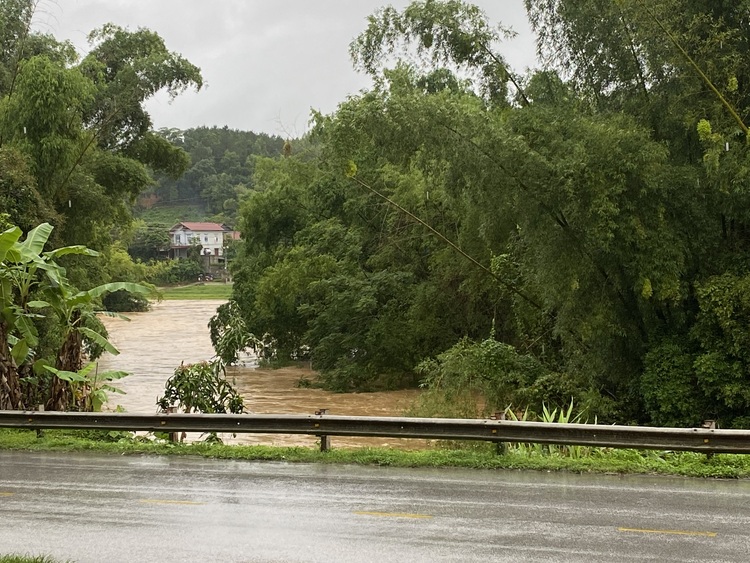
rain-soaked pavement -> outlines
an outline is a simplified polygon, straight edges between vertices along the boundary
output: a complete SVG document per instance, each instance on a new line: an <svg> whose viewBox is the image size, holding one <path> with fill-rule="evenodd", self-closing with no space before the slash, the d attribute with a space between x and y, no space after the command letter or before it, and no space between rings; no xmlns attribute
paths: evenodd
<svg viewBox="0 0 750 563"><path fill-rule="evenodd" d="M305 562L309 563L430 562L616 562L635 561L674 562L745 562L750 552L750 482L633 476L627 477L525 472L412 469L223 461L172 457L118 456L0 451L0 553L50 554L60 561L91 562Z"/></svg>
<svg viewBox="0 0 750 563"><path fill-rule="evenodd" d="M127 394L110 394L109 408L114 409L118 404L130 413L152 414L156 412L156 399L163 394L165 382L181 362L194 363L214 357L207 324L222 301L204 300L170 300L154 303L150 312L128 314L129 322L118 318L102 318L109 332L111 342L121 351L118 356L105 355L99 362L100 371L111 369L129 371L131 375L115 383ZM310 380L316 375L310 370L300 367L284 368L276 370L255 368L255 362L250 358L247 366L229 368L229 376L243 396L247 409L255 413L282 414L311 414L320 409L327 409L330 414L360 416L402 416L418 396L417 389L374 393L333 393L319 389L299 387L297 383L303 378ZM235 437L223 435L222 439L229 443L288 445L314 445L317 439L311 436L243 435ZM389 438L357 438L335 437L333 446L342 447L369 445L405 448L424 448L426 441Z"/></svg>

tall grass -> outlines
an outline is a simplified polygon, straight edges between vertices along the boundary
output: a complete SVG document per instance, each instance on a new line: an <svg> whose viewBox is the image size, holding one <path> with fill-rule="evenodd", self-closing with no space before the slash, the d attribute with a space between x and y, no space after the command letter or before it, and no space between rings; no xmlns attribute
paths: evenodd
<svg viewBox="0 0 750 563"><path fill-rule="evenodd" d="M514 450L518 453L530 455L554 455L578 459L594 455L599 448L587 446L528 443L510 443L505 445L506 449ZM555 408L551 410L543 403L541 413L535 418L538 422L563 424L588 422L583 420L584 412L574 413L574 405L572 400L566 408ZM526 421L533 420L528 408L524 410L521 416L509 406L505 411L506 419L517 421ZM595 418L594 424L598 423Z"/></svg>
<svg viewBox="0 0 750 563"><path fill-rule="evenodd" d="M0 555L0 563L57 563L57 560L45 555L37 556L15 555Z"/></svg>

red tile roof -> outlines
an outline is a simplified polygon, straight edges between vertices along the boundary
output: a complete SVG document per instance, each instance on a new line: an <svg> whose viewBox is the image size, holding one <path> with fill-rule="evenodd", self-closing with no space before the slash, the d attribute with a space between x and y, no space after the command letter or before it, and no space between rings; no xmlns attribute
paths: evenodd
<svg viewBox="0 0 750 563"><path fill-rule="evenodd" d="M220 224L209 222L180 222L171 228L170 231L172 231L181 226L185 227L187 229L195 232L198 231L204 232L209 231L226 231L227 229Z"/></svg>

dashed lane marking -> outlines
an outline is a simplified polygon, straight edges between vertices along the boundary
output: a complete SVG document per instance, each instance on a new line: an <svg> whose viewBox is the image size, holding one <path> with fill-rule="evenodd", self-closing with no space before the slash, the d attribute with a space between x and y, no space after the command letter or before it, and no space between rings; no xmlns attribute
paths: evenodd
<svg viewBox="0 0 750 563"><path fill-rule="evenodd" d="M633 528L619 527L617 531L624 532L642 533L653 534L663 534L678 535L693 536L714 537L718 536L716 532L697 531L669 530L641 529Z"/></svg>
<svg viewBox="0 0 750 563"><path fill-rule="evenodd" d="M402 513L378 512L376 511L357 511L353 513L358 515L362 515L384 517L406 518L419 519L429 519L433 516L424 514Z"/></svg>
<svg viewBox="0 0 750 563"><path fill-rule="evenodd" d="M186 505L203 505L206 504L202 502L188 501L178 500L160 499L141 499L140 501L141 503L160 504Z"/></svg>

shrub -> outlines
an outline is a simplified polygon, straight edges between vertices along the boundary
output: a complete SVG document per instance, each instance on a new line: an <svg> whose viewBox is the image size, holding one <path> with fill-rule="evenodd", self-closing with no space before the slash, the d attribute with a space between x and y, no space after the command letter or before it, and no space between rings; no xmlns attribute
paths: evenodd
<svg viewBox="0 0 750 563"><path fill-rule="evenodd" d="M171 407L177 407L188 413L192 412L209 413L244 413L244 403L242 398L231 383L226 380L226 374L223 362L218 359L208 362L202 362L194 364L182 364L175 370L174 375L165 383L165 394L157 401L157 405L165 411Z"/></svg>
<svg viewBox="0 0 750 563"><path fill-rule="evenodd" d="M149 301L145 297L131 293L126 290L119 290L108 294L102 299L105 310L113 312L146 312L149 308Z"/></svg>

